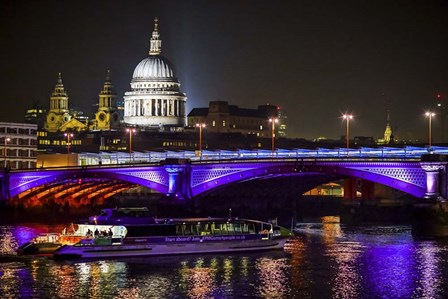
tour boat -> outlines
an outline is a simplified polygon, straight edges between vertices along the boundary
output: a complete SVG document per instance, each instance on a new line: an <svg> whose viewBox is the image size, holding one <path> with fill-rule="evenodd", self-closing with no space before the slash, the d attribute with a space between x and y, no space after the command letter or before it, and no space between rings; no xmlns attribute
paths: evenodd
<svg viewBox="0 0 448 299"><path fill-rule="evenodd" d="M112 232L111 236L103 237L85 238L72 245L65 245L56 250L53 256L57 259L90 258L108 258L142 256L176 255L187 254L237 252L282 249L289 236L282 236L280 232L272 223L253 220L230 218L187 218L183 219L157 219L154 224L134 225L104 225L106 230Z"/></svg>

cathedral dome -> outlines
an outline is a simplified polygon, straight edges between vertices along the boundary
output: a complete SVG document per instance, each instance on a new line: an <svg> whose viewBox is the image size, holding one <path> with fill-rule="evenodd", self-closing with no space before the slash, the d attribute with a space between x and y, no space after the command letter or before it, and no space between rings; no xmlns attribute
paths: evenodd
<svg viewBox="0 0 448 299"><path fill-rule="evenodd" d="M142 60L136 67L133 74L133 80L139 80L170 79L175 79L175 75L173 66L167 59L160 55L150 55L150 56Z"/></svg>

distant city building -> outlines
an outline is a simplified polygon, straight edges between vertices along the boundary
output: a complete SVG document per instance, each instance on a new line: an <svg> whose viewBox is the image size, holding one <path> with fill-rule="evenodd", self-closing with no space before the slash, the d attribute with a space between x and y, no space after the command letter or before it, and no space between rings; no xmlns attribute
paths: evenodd
<svg viewBox="0 0 448 299"><path fill-rule="evenodd" d="M154 30L150 42L149 57L145 58L136 66L131 83L131 91L126 92L124 96L124 123L145 128L158 128L169 127L171 131L182 130L186 124L186 95L180 91L180 83L176 77L173 66L170 61L161 55L161 40L158 31L158 21L155 17L154 24Z"/></svg>
<svg viewBox="0 0 448 299"><path fill-rule="evenodd" d="M244 135L254 135L258 137L271 137L271 126L269 122L269 118L278 118L278 107L273 105L262 105L255 109L240 108L234 105L229 105L227 101L211 101L208 108L193 108L191 112L188 115L188 121L189 127L193 128L198 124L205 124L206 126L205 130L208 132L219 133L240 133ZM275 127L276 132L278 129L280 124Z"/></svg>
<svg viewBox="0 0 448 299"><path fill-rule="evenodd" d="M27 123L32 124L36 124L38 128L39 129L43 129L45 122L47 111L41 107L38 103L35 103L32 107L26 110L24 118L24 122Z"/></svg>
<svg viewBox="0 0 448 299"><path fill-rule="evenodd" d="M285 110L283 109L279 109L278 112L279 123L278 130L278 137L286 138L287 136L287 115Z"/></svg>
<svg viewBox="0 0 448 299"><path fill-rule="evenodd" d="M18 169L35 168L37 159L37 124L0 122L0 135L2 154L1 167L5 167L13 169Z"/></svg>
<svg viewBox="0 0 448 299"><path fill-rule="evenodd" d="M189 115L190 129L183 131L187 124L186 109L186 95L180 91L180 84L175 74L174 68L170 61L161 55L161 41L158 29L158 20L154 18L154 27L150 41L149 55L138 64L134 70L131 82L131 90L126 92L122 100L115 94L109 70L99 96L95 116L91 119L81 111L70 109L69 97L62 81L62 76L59 72L55 87L51 95L49 108L45 113L45 120L39 128L37 144L42 153L69 153L87 151L121 151L125 152L130 150L179 149L194 150L198 148L198 132L195 128L196 123L204 123L208 126L203 133L203 149L236 148L267 148L271 146L272 126L268 119L277 118L274 128L274 135L279 146L286 135L286 114L273 104L261 105L256 109L240 108L222 101L211 101L208 108L194 108ZM29 109L26 120L32 121L38 118L38 110ZM125 129L126 126L137 127L136 135L132 137L133 145Z"/></svg>

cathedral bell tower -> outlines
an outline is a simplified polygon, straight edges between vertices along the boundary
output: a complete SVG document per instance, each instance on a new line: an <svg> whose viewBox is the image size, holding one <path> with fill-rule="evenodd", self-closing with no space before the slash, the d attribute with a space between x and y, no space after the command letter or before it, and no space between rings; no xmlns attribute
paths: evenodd
<svg viewBox="0 0 448 299"><path fill-rule="evenodd" d="M46 117L44 128L49 132L55 132L59 131L61 126L69 121L70 121L71 117L69 113L68 100L68 96L65 90L62 82L61 73L59 73L58 76L57 83L52 94L50 98L50 107Z"/></svg>
<svg viewBox="0 0 448 299"><path fill-rule="evenodd" d="M120 122L119 117L118 110L116 106L116 99L117 95L114 91L112 83L110 77L110 72L108 69L107 73L103 88L99 95L99 105L98 110L95 114L95 130L109 130L118 128Z"/></svg>

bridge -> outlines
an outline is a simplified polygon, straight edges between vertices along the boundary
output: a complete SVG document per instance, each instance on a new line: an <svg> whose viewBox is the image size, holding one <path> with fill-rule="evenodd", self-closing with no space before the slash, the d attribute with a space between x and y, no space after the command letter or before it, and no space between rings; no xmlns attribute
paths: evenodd
<svg viewBox="0 0 448 299"><path fill-rule="evenodd" d="M328 177L329 181L335 178L344 178L348 182L344 188L348 197L356 196L355 185L349 181L355 179L364 181L368 194L369 184L376 183L392 187L417 197L436 200L447 198L447 180L446 176L448 148L442 147L427 148L405 147L406 148L344 149L291 150L263 151L220 151L212 152L204 151L201 156L196 156L194 152L151 152L143 153L148 160L144 160L136 153L135 163L101 163L71 167L45 168L21 170L12 170L4 169L0 175L1 185L1 196L3 200L28 196L40 197L50 194L57 197L65 195L90 198L97 196L110 196L136 185L140 185L170 196L185 199L250 180L263 180L282 177L297 177L298 181L302 175L321 174ZM126 156L123 152L116 155Z"/></svg>

